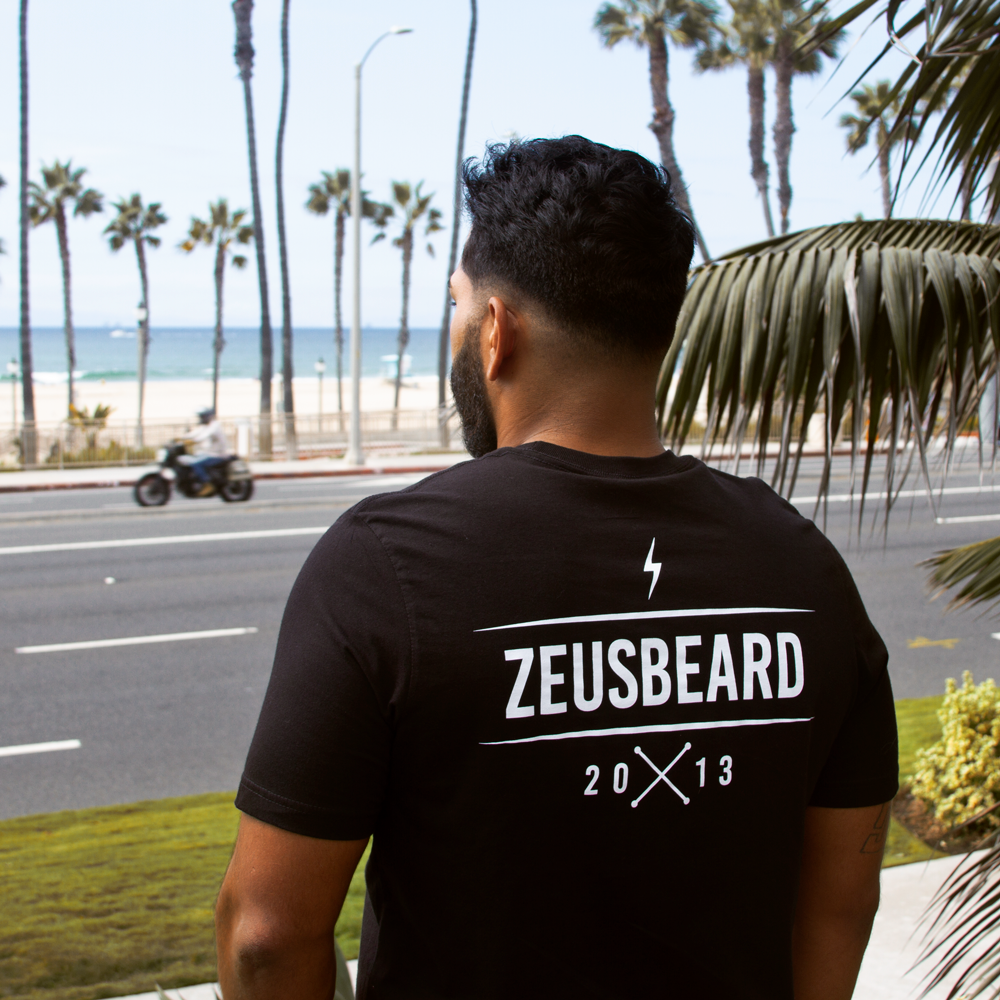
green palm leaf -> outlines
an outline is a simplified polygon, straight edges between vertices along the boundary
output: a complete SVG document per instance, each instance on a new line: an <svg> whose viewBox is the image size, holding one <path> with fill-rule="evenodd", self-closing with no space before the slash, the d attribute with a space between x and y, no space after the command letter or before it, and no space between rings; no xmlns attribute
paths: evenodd
<svg viewBox="0 0 1000 1000"><path fill-rule="evenodd" d="M684 444L700 411L705 413L704 449L720 444L739 452L755 421L750 458L763 473L773 419L781 422L772 485L787 496L792 492L811 417L824 413L826 454L820 497L828 488L833 442L843 424L856 460L863 451L862 493L867 491L875 455L885 454L886 515L915 452L930 496L929 444L940 433L949 456L960 427L975 414L984 381L995 372L1000 350L1000 227L924 220L890 220L829 226L781 237L732 253L694 271L673 342L662 366L656 401L661 434L674 448ZM901 476L897 467L901 456L908 462Z"/></svg>

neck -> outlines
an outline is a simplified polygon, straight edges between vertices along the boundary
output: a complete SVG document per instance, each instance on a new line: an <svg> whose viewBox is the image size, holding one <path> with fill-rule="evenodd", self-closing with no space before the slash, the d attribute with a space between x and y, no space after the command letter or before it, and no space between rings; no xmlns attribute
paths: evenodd
<svg viewBox="0 0 1000 1000"><path fill-rule="evenodd" d="M534 441L543 441L571 449L605 456L652 457L664 451L658 436L655 419L655 392L657 369L627 367L597 372L576 370L559 373L548 372L533 384L516 383L498 384L491 395L499 447L511 447Z"/></svg>

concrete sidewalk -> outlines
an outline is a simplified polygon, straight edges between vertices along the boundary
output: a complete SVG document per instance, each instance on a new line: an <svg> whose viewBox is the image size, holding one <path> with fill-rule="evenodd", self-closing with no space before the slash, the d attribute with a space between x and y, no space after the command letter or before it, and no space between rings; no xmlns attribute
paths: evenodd
<svg viewBox="0 0 1000 1000"><path fill-rule="evenodd" d="M910 971L920 956L922 931L918 926L928 904L936 891L963 859L964 855L884 869L882 873L882 898L854 995L854 1000L916 1000L926 970ZM166 991L171 1000L215 1000L216 983ZM953 980L949 980L928 994L929 1000L944 1000ZM145 993L123 1000L157 1000L157 993ZM356 977L357 961L348 962L353 984Z"/></svg>
<svg viewBox="0 0 1000 1000"><path fill-rule="evenodd" d="M257 461L249 463L256 480L362 475L369 474L435 472L470 458L465 451L406 455L386 455L370 454L362 466L349 465L344 460L325 457L292 461ZM0 473L0 493L132 486L143 474L156 468L155 463L143 466L129 466L80 469L51 469Z"/></svg>

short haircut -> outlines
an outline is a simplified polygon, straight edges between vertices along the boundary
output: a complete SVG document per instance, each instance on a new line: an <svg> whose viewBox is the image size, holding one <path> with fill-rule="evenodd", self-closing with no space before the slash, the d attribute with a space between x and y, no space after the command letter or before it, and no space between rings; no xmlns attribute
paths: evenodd
<svg viewBox="0 0 1000 1000"><path fill-rule="evenodd" d="M473 225L462 255L462 268L477 288L485 285L523 295L541 307L557 325L579 333L617 360L662 357L670 343L685 290L694 247L693 225L673 201L669 174L634 151L616 149L575 135L555 139L514 140L509 143L489 145L481 162L471 158L463 164L466 207Z"/></svg>

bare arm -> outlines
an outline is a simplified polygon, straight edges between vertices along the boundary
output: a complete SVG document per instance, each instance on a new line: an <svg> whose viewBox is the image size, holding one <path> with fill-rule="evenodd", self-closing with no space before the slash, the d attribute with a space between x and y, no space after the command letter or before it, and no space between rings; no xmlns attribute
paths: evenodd
<svg viewBox="0 0 1000 1000"><path fill-rule="evenodd" d="M794 987L796 1000L850 1000L879 901L879 876L890 816L889 804L855 809L812 808L807 809L797 911L793 934Z"/></svg>
<svg viewBox="0 0 1000 1000"><path fill-rule="evenodd" d="M337 986L333 931L351 880L368 840L325 841L283 831L245 815L241 817L235 849L220 892L215 915L219 978L225 1000L284 1000L330 1000Z"/></svg>

